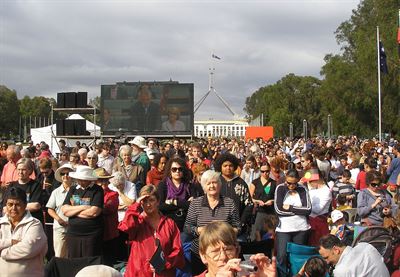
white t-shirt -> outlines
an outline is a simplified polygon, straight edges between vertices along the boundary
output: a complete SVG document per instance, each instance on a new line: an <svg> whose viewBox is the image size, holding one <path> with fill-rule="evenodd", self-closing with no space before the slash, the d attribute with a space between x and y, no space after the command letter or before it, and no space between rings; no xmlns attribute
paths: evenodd
<svg viewBox="0 0 400 277"><path fill-rule="evenodd" d="M332 196L330 190L328 186L323 186L322 188L314 189L309 189L309 195L311 200L312 208L310 216L314 217L325 214L329 212L329 208L332 200Z"/></svg>
<svg viewBox="0 0 400 277"><path fill-rule="evenodd" d="M295 215L291 216L279 217L279 224L277 228L276 229L277 232L292 232L305 231L309 229L310 229L310 225L309 225L306 217L304 216L298 215ZM285 198L283 202L283 205L291 205L294 207L302 207L302 203L300 197L301 196L297 193L293 194L287 193Z"/></svg>

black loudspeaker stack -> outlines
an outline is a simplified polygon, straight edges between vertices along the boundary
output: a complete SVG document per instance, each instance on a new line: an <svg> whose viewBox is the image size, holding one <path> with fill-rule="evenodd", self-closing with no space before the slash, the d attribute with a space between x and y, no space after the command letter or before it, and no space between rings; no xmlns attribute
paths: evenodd
<svg viewBox="0 0 400 277"><path fill-rule="evenodd" d="M79 136L90 135L90 133L86 131L86 120L84 119L61 119L56 121L56 135L59 136Z"/></svg>
<svg viewBox="0 0 400 277"><path fill-rule="evenodd" d="M86 130L86 119L58 119L56 122L56 136L76 136L91 135ZM87 108L88 96L88 92L62 92L57 94L57 108Z"/></svg>
<svg viewBox="0 0 400 277"><path fill-rule="evenodd" d="M57 94L57 108L87 108L88 94L87 92L77 92L79 93L73 92L62 92Z"/></svg>
<svg viewBox="0 0 400 277"><path fill-rule="evenodd" d="M65 128L64 121L66 120L62 119L57 119L56 124L56 135L59 136L64 136L65 134L65 130L64 126Z"/></svg>
<svg viewBox="0 0 400 277"><path fill-rule="evenodd" d="M88 97L88 93L86 92L78 92L76 95L76 107L79 108L87 108Z"/></svg>

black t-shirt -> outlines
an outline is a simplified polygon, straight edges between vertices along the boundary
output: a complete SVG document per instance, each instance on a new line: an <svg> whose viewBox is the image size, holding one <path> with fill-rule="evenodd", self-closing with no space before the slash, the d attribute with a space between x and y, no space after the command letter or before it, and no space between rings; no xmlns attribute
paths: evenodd
<svg viewBox="0 0 400 277"><path fill-rule="evenodd" d="M84 189L81 187L77 188L76 186L71 187L67 194L65 199L63 205L72 205L70 206L85 205L96 206L103 209L104 197L104 190L99 186L94 184ZM78 236L93 235L103 231L103 221L101 213L100 215L94 218L86 219L75 216L69 218L67 230L67 234Z"/></svg>
<svg viewBox="0 0 400 277"><path fill-rule="evenodd" d="M261 180L261 176L253 181L254 186L255 184L254 199L263 201L264 202L271 200L274 200L276 186L276 182L270 178L268 179L267 183L263 185ZM274 208L274 204L270 206L259 206L257 211L272 214L275 212Z"/></svg>
<svg viewBox="0 0 400 277"><path fill-rule="evenodd" d="M40 203L42 206L42 210L45 211L45 217L46 223L51 223L54 221L52 217L48 214L46 206L52 192L53 191L61 185L61 183L55 179L55 175L53 170L50 175L47 178L46 183L52 184L44 189L43 188L44 179L44 175L41 173L38 174L36 180L39 186L42 189Z"/></svg>
<svg viewBox="0 0 400 277"><path fill-rule="evenodd" d="M9 192L9 190L13 187L18 187L25 191L27 196L27 203L33 203L37 202L41 204L42 205L41 201L41 197L42 191L40 186L38 182L35 180L30 179L26 184L21 184L17 181L10 183L10 184L6 191L4 195L7 196ZM41 209L37 210L39 211L31 212L31 215L41 221L43 225L44 221L43 214ZM6 203L5 204L5 199L6 197L3 198L3 208Z"/></svg>

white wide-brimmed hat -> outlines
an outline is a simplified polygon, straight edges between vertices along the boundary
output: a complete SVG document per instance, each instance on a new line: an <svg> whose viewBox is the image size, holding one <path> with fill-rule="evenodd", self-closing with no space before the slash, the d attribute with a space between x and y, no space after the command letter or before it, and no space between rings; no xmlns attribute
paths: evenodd
<svg viewBox="0 0 400 277"><path fill-rule="evenodd" d="M128 142L129 144L133 144L139 147L140 148L144 149L147 148L146 141L143 137L139 136L136 136L134 139Z"/></svg>
<svg viewBox="0 0 400 277"><path fill-rule="evenodd" d="M81 165L77 166L77 167L75 172L72 172L68 175L72 178L80 180L94 181L98 179L93 173L93 169L88 166Z"/></svg>
<svg viewBox="0 0 400 277"><path fill-rule="evenodd" d="M111 267L103 265L90 265L92 266L87 266L80 270L76 275L76 277L96 276L103 277L122 277L122 274L115 269Z"/></svg>
<svg viewBox="0 0 400 277"><path fill-rule="evenodd" d="M72 172L76 170L72 167L72 165L68 163L67 163L63 165L56 170L55 175L55 179L60 182L62 182L63 181L61 175L61 171L64 169L69 169L71 173Z"/></svg>

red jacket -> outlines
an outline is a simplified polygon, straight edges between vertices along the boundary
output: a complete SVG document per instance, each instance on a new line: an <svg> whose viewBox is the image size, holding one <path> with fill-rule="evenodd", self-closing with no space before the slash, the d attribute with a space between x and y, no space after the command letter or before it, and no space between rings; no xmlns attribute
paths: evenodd
<svg viewBox="0 0 400 277"><path fill-rule="evenodd" d="M119 203L118 196L118 192L112 191L107 187L104 191L104 206L102 212L104 220L104 231L103 240L106 241L113 239L119 236L118 227L118 207Z"/></svg>
<svg viewBox="0 0 400 277"><path fill-rule="evenodd" d="M128 233L131 244L131 250L125 274L126 277L142 276L145 277L153 277L153 273L150 267L149 261L156 250L155 240L155 236L159 239L165 256L166 262L165 270L159 275L154 276L168 276L175 277L176 268L183 268L184 264L184 259L179 230L174 221L162 215L156 231L145 221L143 216L140 211L140 203L133 203L128 209L123 220L119 224L119 229L124 232Z"/></svg>

